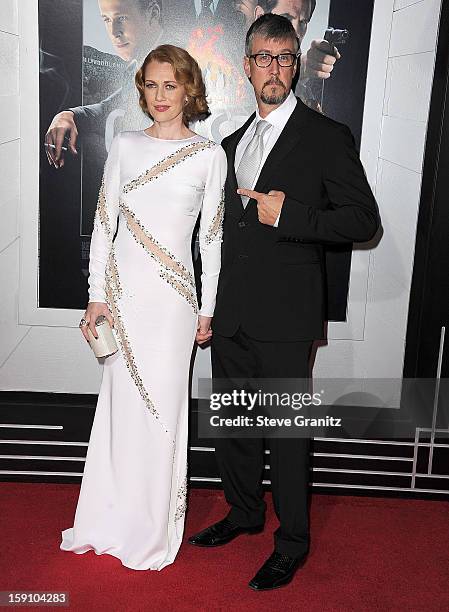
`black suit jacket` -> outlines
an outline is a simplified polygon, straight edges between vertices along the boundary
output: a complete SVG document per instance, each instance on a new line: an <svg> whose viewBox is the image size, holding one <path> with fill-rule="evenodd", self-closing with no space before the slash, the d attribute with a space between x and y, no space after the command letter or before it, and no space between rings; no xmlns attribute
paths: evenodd
<svg viewBox="0 0 449 612"><path fill-rule="evenodd" d="M221 267L213 325L214 331L225 336L232 336L240 325L251 337L268 341L312 340L324 338L324 321L330 318L327 305L333 302L333 296L329 296L327 287L333 288L332 279L327 279L325 247L367 241L373 237L380 224L377 206L355 147L353 137L348 127L312 110L297 98L297 104L285 127L267 158L255 187L256 191L267 193L271 190L280 190L286 194L277 229L259 222L256 201L250 199L245 210L238 194L234 165L236 147L255 115L251 116L241 128L222 141L228 160L228 171L225 187L225 209Z"/></svg>
<svg viewBox="0 0 449 612"><path fill-rule="evenodd" d="M186 31L190 36L190 28L203 25L206 27L222 24L227 37L235 31L236 26L246 30L246 23L242 13L236 10L232 1L228 0L220 0L210 22L207 21L202 23L201 13L197 17L194 0L184 0L181 7L179 0L165 0L163 8L164 23L164 27L173 33L180 30L182 32ZM244 44L243 44L240 55L243 56Z"/></svg>

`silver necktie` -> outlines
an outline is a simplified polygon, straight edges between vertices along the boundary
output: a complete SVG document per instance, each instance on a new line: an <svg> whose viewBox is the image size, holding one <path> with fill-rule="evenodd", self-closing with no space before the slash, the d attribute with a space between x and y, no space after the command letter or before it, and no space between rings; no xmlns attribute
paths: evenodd
<svg viewBox="0 0 449 612"><path fill-rule="evenodd" d="M264 120L260 120L257 124L255 134L245 149L236 173L237 183L239 188L253 189L254 181L260 166L262 160L264 147L263 142L263 136L267 129L271 127L271 124ZM249 198L242 195L241 197L244 208L248 204Z"/></svg>

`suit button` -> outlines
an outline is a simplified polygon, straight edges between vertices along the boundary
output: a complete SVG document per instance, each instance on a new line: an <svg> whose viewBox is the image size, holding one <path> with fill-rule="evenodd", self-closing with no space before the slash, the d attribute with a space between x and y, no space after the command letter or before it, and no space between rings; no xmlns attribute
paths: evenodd
<svg viewBox="0 0 449 612"><path fill-rule="evenodd" d="M239 221L238 223L238 227L241 228L247 227L246 226L246 225L245 221Z"/></svg>
<svg viewBox="0 0 449 612"><path fill-rule="evenodd" d="M244 254L239 254L238 258L241 259L247 259L248 257L248 255Z"/></svg>

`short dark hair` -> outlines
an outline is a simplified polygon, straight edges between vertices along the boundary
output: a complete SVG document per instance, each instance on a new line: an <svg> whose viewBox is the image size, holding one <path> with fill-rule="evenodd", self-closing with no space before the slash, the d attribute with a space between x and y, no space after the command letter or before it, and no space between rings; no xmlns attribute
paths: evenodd
<svg viewBox="0 0 449 612"><path fill-rule="evenodd" d="M245 46L245 52L247 56L251 55L253 38L257 35L267 39L272 39L279 40L287 38L291 38L295 43L297 52L299 50L300 44L294 28L291 22L286 18L277 14L265 13L253 22L246 35Z"/></svg>
<svg viewBox="0 0 449 612"><path fill-rule="evenodd" d="M263 9L265 13L271 12L277 5L279 0L258 0L258 5ZM315 9L316 5L316 0L309 0L310 4L310 12L309 19L311 18Z"/></svg>

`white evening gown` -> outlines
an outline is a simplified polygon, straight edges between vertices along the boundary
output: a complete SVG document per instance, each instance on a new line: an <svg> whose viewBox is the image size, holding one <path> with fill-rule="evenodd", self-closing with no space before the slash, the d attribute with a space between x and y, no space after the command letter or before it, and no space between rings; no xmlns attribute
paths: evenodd
<svg viewBox="0 0 449 612"><path fill-rule="evenodd" d="M120 132L113 140L106 163L96 211L90 254L89 301L106 302L112 312L119 352L105 359L102 380L73 527L62 531L61 549L81 553L91 550L119 558L124 566L137 570L152 569L160 570L174 561L182 540L186 502L186 488L189 366L196 332L198 311L191 253L191 240L195 223L200 213L200 250L202 261L202 299L200 315L213 316L220 264L223 212L223 189L227 166L225 153L220 146L198 135L182 140L165 140L152 137L141 131Z"/></svg>

